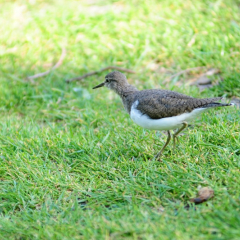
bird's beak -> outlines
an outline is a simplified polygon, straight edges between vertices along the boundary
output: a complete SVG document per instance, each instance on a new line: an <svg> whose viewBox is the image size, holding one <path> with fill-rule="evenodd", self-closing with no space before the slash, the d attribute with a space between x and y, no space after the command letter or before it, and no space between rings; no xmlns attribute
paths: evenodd
<svg viewBox="0 0 240 240"><path fill-rule="evenodd" d="M105 83L106 82L104 82L92 88L95 89L101 87L103 87Z"/></svg>

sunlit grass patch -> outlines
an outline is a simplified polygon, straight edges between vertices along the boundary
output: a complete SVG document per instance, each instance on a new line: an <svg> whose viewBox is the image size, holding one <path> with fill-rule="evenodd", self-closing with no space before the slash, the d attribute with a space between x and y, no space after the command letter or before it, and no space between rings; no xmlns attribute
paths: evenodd
<svg viewBox="0 0 240 240"><path fill-rule="evenodd" d="M1 113L0 156L0 239L239 239L239 174L240 160L239 107L211 110L189 126L179 138L177 148L173 151L171 143L167 148L161 161L154 160L154 155L160 150L166 139L165 133L144 130L133 123L123 108L121 101L117 95L105 89L93 92L92 87L101 82L106 72L69 84L65 80L111 65L133 69L137 74L127 74L130 83L141 89L154 88L166 88L196 97L225 96L227 101L240 96L239 83L239 44L240 40L239 9L237 1L112 1L18 1L0 2L0 109ZM212 76L215 87L201 91L189 83L210 68L218 69L220 73ZM196 195L197 189L202 186L210 186L216 194L213 199L201 205L186 207L188 200ZM30 81L27 77L48 70L59 60L62 48L66 48L66 56L59 67L44 77ZM183 69L204 67L175 77L170 77Z"/></svg>

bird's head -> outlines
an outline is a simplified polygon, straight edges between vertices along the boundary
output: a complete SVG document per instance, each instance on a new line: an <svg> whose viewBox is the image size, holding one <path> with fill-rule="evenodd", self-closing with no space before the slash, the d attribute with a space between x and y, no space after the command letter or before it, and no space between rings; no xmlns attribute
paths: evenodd
<svg viewBox="0 0 240 240"><path fill-rule="evenodd" d="M121 91L124 87L129 85L127 81L127 79L125 75L120 72L116 71L113 71L105 76L105 81L102 83L98 85L93 88L94 89L105 86L106 87L112 90L113 90L118 93L121 92Z"/></svg>

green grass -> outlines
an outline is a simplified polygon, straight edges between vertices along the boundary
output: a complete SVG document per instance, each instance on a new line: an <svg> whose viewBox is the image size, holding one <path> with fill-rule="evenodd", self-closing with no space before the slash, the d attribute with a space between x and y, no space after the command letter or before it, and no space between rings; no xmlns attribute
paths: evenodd
<svg viewBox="0 0 240 240"><path fill-rule="evenodd" d="M205 114L184 132L175 151L171 151L172 144L165 151L161 162L153 160L153 156L158 152L167 138L164 134L144 130L133 123L124 111L119 97L106 89L92 90L92 87L103 81L106 72L88 78L83 81L66 84L64 80L111 65L134 69L138 74L128 74L129 81L140 88L164 88L177 91L197 97L215 96L240 97L240 50L240 19L239 1L228 0L164 1L65 1L22 1L0 1L0 120L0 239L188 239L240 239L240 170L240 112L238 108L215 109ZM169 75L184 69L200 66L220 69L222 81L215 87L200 93L198 89L188 84L188 80L204 70L167 81ZM195 196L199 186L209 186L215 190L215 198L203 204L185 208L190 198ZM62 47L66 48L67 54L62 65L45 77L29 81L26 77L49 69L60 57ZM220 80L216 74L215 81Z"/></svg>

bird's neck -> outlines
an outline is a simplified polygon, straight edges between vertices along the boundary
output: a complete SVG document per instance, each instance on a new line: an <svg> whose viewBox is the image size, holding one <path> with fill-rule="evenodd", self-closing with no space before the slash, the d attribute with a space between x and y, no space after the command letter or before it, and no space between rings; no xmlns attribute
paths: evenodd
<svg viewBox="0 0 240 240"><path fill-rule="evenodd" d="M130 115L131 107L131 106L134 101L136 94L139 90L135 87L129 84L127 85L126 85L120 89L120 88L116 92L121 98L125 109Z"/></svg>
<svg viewBox="0 0 240 240"><path fill-rule="evenodd" d="M137 88L129 84L122 86L116 89L115 90L116 93L122 98L124 98L128 96L128 95L133 93L139 91Z"/></svg>

